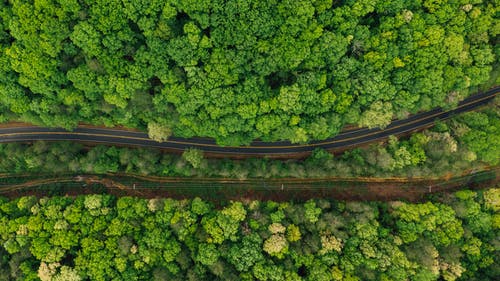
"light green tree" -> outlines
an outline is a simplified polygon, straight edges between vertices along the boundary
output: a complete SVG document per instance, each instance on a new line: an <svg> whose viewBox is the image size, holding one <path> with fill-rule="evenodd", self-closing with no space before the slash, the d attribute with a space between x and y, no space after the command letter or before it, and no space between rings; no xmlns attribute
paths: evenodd
<svg viewBox="0 0 500 281"><path fill-rule="evenodd" d="M167 141L170 136L172 135L172 131L170 127L166 125L161 124L157 122L149 122L148 125L148 137L156 141L161 142Z"/></svg>
<svg viewBox="0 0 500 281"><path fill-rule="evenodd" d="M193 168L200 168L204 162L204 158L203 151L199 150L200 149L189 148L184 151L182 155L182 158L192 165Z"/></svg>
<svg viewBox="0 0 500 281"><path fill-rule="evenodd" d="M392 104L387 102L377 101L370 105L369 109L363 112L359 121L359 126L364 127L373 128L377 127L384 128L390 124L393 115L392 108Z"/></svg>

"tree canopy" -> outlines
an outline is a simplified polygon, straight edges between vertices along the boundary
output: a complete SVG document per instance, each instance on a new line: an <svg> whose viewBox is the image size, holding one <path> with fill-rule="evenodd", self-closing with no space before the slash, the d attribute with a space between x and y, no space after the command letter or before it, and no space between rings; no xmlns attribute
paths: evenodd
<svg viewBox="0 0 500 281"><path fill-rule="evenodd" d="M219 202L220 208L198 198L191 200L174 200L166 198L145 199L99 195L43 198L23 197L11 200L0 198L0 280L7 280L225 280L417 280L495 280L499 271L498 240L500 227L499 204L500 190L494 188L482 191L463 190L431 202L416 204L400 202L379 203L371 202L348 202L321 200L311 200L305 203L245 201Z"/></svg>
<svg viewBox="0 0 500 281"><path fill-rule="evenodd" d="M347 121L373 127L386 125L390 118L456 102L468 95L468 89L486 81L500 51L495 41L499 33L497 0L403 1L369 0L357 1L301 0L242 1L238 0L164 1L99 0L95 1L59 0L39 1L13 0L0 3L0 120L22 120L45 125L71 128L82 122L109 126L120 125L148 130L152 137L161 141L171 134L184 137L197 136L213 137L221 144L243 144L257 138L272 140L284 139L299 143L334 136Z"/></svg>

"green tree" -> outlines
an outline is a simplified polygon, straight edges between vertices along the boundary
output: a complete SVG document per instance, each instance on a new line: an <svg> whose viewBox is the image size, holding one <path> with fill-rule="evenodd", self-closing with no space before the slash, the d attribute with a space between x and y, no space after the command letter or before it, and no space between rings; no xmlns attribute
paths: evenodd
<svg viewBox="0 0 500 281"><path fill-rule="evenodd" d="M392 105L389 103L385 103L378 101L370 105L369 109L362 114L359 122L359 126L364 127L372 128L377 127L384 128L390 124L393 114L392 109Z"/></svg>
<svg viewBox="0 0 500 281"><path fill-rule="evenodd" d="M316 207L316 203L311 199L304 204L305 210L305 217L310 223L314 223L318 221L319 216L321 213L321 209Z"/></svg>
<svg viewBox="0 0 500 281"><path fill-rule="evenodd" d="M275 234L274 234L266 240L264 242L263 246L263 250L272 256L275 256L281 259L283 258L286 253L287 255L288 249L288 243L286 239L283 235Z"/></svg>
<svg viewBox="0 0 500 281"><path fill-rule="evenodd" d="M152 139L159 142L163 142L167 140L171 135L172 131L170 127L156 122L151 122L149 123L148 124L148 137Z"/></svg>
<svg viewBox="0 0 500 281"><path fill-rule="evenodd" d="M241 244L236 244L231 247L227 253L227 258L230 263L235 266L238 271L248 271L255 264L265 259L261 250L262 238L255 234L251 234L243 237Z"/></svg>
<svg viewBox="0 0 500 281"><path fill-rule="evenodd" d="M189 163L190 163L192 167L196 169L201 167L204 163L203 153L200 149L189 148L184 151L182 155L183 159Z"/></svg>
<svg viewBox="0 0 500 281"><path fill-rule="evenodd" d="M198 254L196 258L196 260L203 264L208 266L213 264L216 262L220 255L219 251L217 250L215 245L213 244L199 244L198 247Z"/></svg>

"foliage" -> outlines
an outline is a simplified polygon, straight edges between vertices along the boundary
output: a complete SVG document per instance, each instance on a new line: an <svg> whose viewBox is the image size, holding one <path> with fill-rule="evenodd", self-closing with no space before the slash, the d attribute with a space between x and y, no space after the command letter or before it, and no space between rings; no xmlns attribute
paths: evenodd
<svg viewBox="0 0 500 281"><path fill-rule="evenodd" d="M115 198L108 195L94 195L45 198L25 197L9 200L0 198L0 272L3 280L273 280L492 280L498 275L498 250L496 246L500 229L498 222L498 188L482 191L465 190L424 203L415 204L399 202L380 203L346 202L332 202L325 200L311 200L306 203L244 202L235 201L224 203L221 209L215 209L213 205L198 198L179 201L158 198L151 200L128 197ZM285 210L279 222L273 222L269 217L277 210ZM301 212L313 212L314 219L301 217ZM217 228L221 239L213 239L214 231L207 227ZM233 227L223 226L224 220Z"/></svg>
<svg viewBox="0 0 500 281"><path fill-rule="evenodd" d="M182 157L185 160L189 163L190 163L193 168L198 168L202 165L203 161L203 152L200 150L190 148L192 149L188 149L183 152Z"/></svg>
<svg viewBox="0 0 500 281"><path fill-rule="evenodd" d="M476 154L478 158L495 165L500 164L500 118L495 118L495 112L491 111L487 111L485 112L472 112L462 115L459 120L464 124L460 129L461 138L460 139L470 150Z"/></svg>
<svg viewBox="0 0 500 281"><path fill-rule="evenodd" d="M148 175L187 177L218 177L243 179L248 178L274 178L285 177L308 178L372 176L385 177L389 176L420 177L451 175L461 175L465 170L479 171L487 165L496 165L500 154L498 142L500 134L495 133L500 122L499 113L493 106L479 112L460 115L449 121L439 123L432 129L417 133L406 139L390 137L386 145L376 144L364 149L355 149L346 151L340 156L335 157L327 151L320 149L314 150L311 156L304 160L291 160L251 159L237 160L210 158L204 158L202 150L188 149L180 156L173 154L162 153L157 150L140 148L136 149L99 146L87 148L75 143L63 142L35 142L31 144L12 143L8 144L0 144L0 173L40 173L57 174L70 172L75 173L96 173L121 172ZM314 206L310 206L306 215L314 221L315 213ZM205 212L205 206L193 202L193 208L197 208L197 212ZM279 222L281 216L278 212L272 216L273 221Z"/></svg>
<svg viewBox="0 0 500 281"><path fill-rule="evenodd" d="M70 129L83 122L99 125L132 127L147 130L153 139L161 141L172 135L185 137L204 136L215 138L220 145L248 144L253 139L277 140L284 139L300 143L334 136L345 123L350 122L371 127L384 126L393 118L439 106L454 104L468 95L470 88L486 83L497 57L498 15L495 1L385 1L278 0L148 1L113 0L86 1L65 0L39 1L13 0L0 3L0 121L18 120ZM483 136L470 136L471 141Z"/></svg>
<svg viewBox="0 0 500 281"><path fill-rule="evenodd" d="M156 122L150 122L147 127L148 131L148 137L152 139L157 141L160 142L166 141L171 135L171 129L168 127L160 124Z"/></svg>

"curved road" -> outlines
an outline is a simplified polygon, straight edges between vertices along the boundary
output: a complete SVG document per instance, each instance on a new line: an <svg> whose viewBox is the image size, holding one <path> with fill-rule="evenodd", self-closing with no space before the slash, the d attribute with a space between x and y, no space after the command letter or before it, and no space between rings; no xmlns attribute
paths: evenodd
<svg viewBox="0 0 500 281"><path fill-rule="evenodd" d="M437 119L443 120L451 117L452 115L472 110L489 102L500 92L500 88L498 86L487 91L473 95L460 102L457 108L447 111L437 108L430 111L414 115L406 119L394 121L383 130L376 128L371 129L365 128L356 129L342 132L335 137L320 141L316 141L306 144L293 144L287 141L273 142L265 142L257 141L248 146L219 146L213 140L205 138L183 138L171 137L168 141L160 143L152 140L145 133L109 128L104 128L81 126L70 132L59 128L49 128L33 126L16 126L0 128L0 143L13 142L26 142L39 140L54 141L73 141L99 143L127 146L139 146L179 151L192 147L200 149L209 154L236 157L260 156L279 157L308 154L317 147L329 150L340 150L384 139L391 135L400 135L431 126Z"/></svg>

